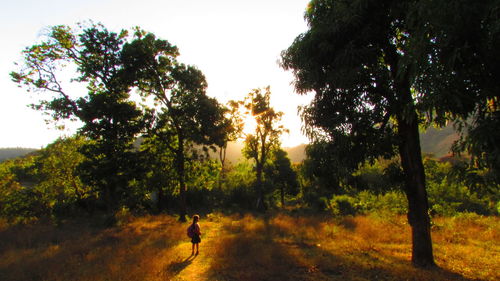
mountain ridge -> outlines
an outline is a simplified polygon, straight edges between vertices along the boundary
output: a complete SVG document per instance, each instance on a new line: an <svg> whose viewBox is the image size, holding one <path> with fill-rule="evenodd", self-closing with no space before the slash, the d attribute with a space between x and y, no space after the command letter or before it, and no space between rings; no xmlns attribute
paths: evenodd
<svg viewBox="0 0 500 281"><path fill-rule="evenodd" d="M431 154L439 158L449 154L453 142L459 138L458 134L454 130L451 125L440 129L429 127L425 132L421 132L420 136L422 153ZM19 157L38 150L39 149L17 147L19 148L0 148L0 163L8 159ZM228 144L226 160L234 164L244 159L242 152L244 145L242 142L232 142ZM292 147L282 147L287 153L292 163L300 163L306 156L305 150L308 144L302 144ZM215 153L213 157L217 157Z"/></svg>

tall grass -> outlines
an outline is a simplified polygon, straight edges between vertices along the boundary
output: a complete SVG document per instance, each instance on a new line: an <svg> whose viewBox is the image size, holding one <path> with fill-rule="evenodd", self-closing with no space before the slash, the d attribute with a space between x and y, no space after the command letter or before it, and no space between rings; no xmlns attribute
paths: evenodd
<svg viewBox="0 0 500 281"><path fill-rule="evenodd" d="M170 260L175 254L171 252L174 246L185 237L185 231L174 218L167 216L151 216L136 219L119 227L105 229L92 226L89 222L81 222L68 224L61 227L41 224L8 228L4 226L0 232L0 280L160 280L164 272L163 268L169 264Z"/></svg>
<svg viewBox="0 0 500 281"><path fill-rule="evenodd" d="M77 222L57 227L46 224L10 227L4 224L0 228L0 280L244 280L422 280L426 281L463 280L500 280L498 257L500 256L500 221L498 217L484 217L470 214L452 218L434 218L432 231L436 260L440 268L432 270L415 269L411 264L411 246L410 229L404 216L378 216L374 215L353 217L297 216L282 214L259 216L249 214L227 216L217 214L202 217L201 223L203 233L199 257L189 257L190 246L185 233L186 225L178 223L174 217L164 215L133 218L117 227L99 228L87 222Z"/></svg>
<svg viewBox="0 0 500 281"><path fill-rule="evenodd" d="M416 269L411 264L411 243L410 230L405 216L368 216L346 217L334 219L315 216L290 216L282 214L270 217L254 217L249 215L224 221L225 233L220 240L215 253L217 259L212 266L213 280L400 280L500 280L498 258L500 251L500 231L498 218L474 216L460 219L442 218L436 221L433 230L437 262L441 268L433 270ZM449 237L468 237L459 243Z"/></svg>

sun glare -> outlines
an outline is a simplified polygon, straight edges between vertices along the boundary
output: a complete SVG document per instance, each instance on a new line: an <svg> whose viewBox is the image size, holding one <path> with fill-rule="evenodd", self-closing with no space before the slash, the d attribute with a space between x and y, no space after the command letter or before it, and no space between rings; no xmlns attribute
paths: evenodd
<svg viewBox="0 0 500 281"><path fill-rule="evenodd" d="M248 115L244 117L244 125L243 132L244 136L251 134L254 134L257 126L257 124L254 117L250 115Z"/></svg>

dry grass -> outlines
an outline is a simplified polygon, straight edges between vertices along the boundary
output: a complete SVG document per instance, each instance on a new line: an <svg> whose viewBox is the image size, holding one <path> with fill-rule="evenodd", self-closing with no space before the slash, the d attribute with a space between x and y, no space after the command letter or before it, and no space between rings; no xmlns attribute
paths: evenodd
<svg viewBox="0 0 500 281"><path fill-rule="evenodd" d="M430 280L500 280L500 218L472 216L457 218L434 219L433 236L436 260L441 269L430 270L414 269L410 263L410 230L404 217L357 217L338 220L311 216L292 216L281 214L266 217L247 215L224 216L215 214L203 217L200 223L203 233L199 256L190 257L190 245L185 233L186 224L180 224L171 216L151 216L136 218L119 227L100 229L84 223L74 223L59 227L40 224L35 226L0 227L0 280Z"/></svg>
<svg viewBox="0 0 500 281"><path fill-rule="evenodd" d="M172 251L173 247L185 237L185 231L172 217L164 216L138 218L120 227L101 229L92 227L87 223L76 223L59 227L45 225L23 226L3 229L0 233L0 280L161 280L165 276L163 268L167 266L175 255Z"/></svg>

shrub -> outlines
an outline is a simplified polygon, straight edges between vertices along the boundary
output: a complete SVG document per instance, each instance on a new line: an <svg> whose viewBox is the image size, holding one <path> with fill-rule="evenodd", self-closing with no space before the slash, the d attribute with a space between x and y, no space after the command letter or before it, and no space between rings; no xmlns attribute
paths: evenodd
<svg viewBox="0 0 500 281"><path fill-rule="evenodd" d="M397 191L392 191L385 194L377 196L377 199L380 205L380 209L396 214L406 214L408 211L408 202L406 196L403 192Z"/></svg>
<svg viewBox="0 0 500 281"><path fill-rule="evenodd" d="M339 196L335 196L329 201L329 206L333 214L337 216L354 215L357 213L356 205L356 198L354 198L348 195L337 195Z"/></svg>
<svg viewBox="0 0 500 281"><path fill-rule="evenodd" d="M407 213L407 201L405 195L401 192L397 191L393 191L382 194L376 194L371 191L362 191L362 192L346 195L334 196L329 202L329 207L334 215L352 215L359 214L378 213L380 212L394 214L403 214Z"/></svg>
<svg viewBox="0 0 500 281"><path fill-rule="evenodd" d="M488 200L479 198L477 194L470 191L466 186L456 183L448 181L446 177L439 183L430 181L428 184L429 204L431 213L442 216L454 216L461 212L473 212L478 214L487 215L494 214L495 210L490 206Z"/></svg>

